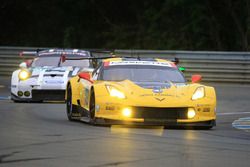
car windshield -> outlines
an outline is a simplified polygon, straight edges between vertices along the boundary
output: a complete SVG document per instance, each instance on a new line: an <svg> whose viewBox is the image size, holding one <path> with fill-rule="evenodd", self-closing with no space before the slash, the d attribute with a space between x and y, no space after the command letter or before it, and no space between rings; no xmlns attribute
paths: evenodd
<svg viewBox="0 0 250 167"><path fill-rule="evenodd" d="M53 56L49 55L51 56L41 56L34 59L31 66L34 67L52 66L70 66L85 67L89 67L90 65L90 61L86 59L84 60L66 60L63 62L59 62L61 61L61 57L59 55L55 56Z"/></svg>
<svg viewBox="0 0 250 167"><path fill-rule="evenodd" d="M105 67L100 76L101 81L102 80L113 81L120 81L128 79L129 80L136 82L169 82L180 83L185 83L185 79L182 74L182 73L177 70L177 69L170 67L151 65L122 65L119 66L113 66Z"/></svg>
<svg viewBox="0 0 250 167"><path fill-rule="evenodd" d="M61 56L40 56L42 57L38 57L34 59L31 66L34 67L50 66L57 66L59 65L60 57Z"/></svg>
<svg viewBox="0 0 250 167"><path fill-rule="evenodd" d="M60 66L70 66L85 67L89 67L90 65L90 61L86 59L84 60L66 60L65 62L61 62Z"/></svg>

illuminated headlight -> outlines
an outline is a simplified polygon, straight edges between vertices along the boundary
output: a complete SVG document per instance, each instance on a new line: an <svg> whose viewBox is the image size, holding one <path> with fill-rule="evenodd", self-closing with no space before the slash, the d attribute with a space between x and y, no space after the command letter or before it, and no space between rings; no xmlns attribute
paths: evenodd
<svg viewBox="0 0 250 167"><path fill-rule="evenodd" d="M189 119L194 118L196 114L194 109L193 108L189 108L188 111L187 115Z"/></svg>
<svg viewBox="0 0 250 167"><path fill-rule="evenodd" d="M18 75L18 76L20 80L24 80L28 79L30 75L29 71L25 70L21 70Z"/></svg>
<svg viewBox="0 0 250 167"><path fill-rule="evenodd" d="M132 110L129 108L124 108L122 111L122 115L126 117L131 117L132 113Z"/></svg>
<svg viewBox="0 0 250 167"><path fill-rule="evenodd" d="M198 87L194 93L192 97L192 100L196 100L204 97L205 95L205 91L204 87Z"/></svg>
<svg viewBox="0 0 250 167"><path fill-rule="evenodd" d="M108 85L106 85L108 91L111 97L115 97L123 99L125 98L125 94L116 88L112 86Z"/></svg>

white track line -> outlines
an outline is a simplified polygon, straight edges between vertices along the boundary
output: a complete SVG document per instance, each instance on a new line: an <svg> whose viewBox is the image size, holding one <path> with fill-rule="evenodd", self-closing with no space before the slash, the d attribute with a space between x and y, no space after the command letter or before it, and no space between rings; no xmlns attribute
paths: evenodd
<svg viewBox="0 0 250 167"><path fill-rule="evenodd" d="M10 100L10 96L0 96L0 100Z"/></svg>
<svg viewBox="0 0 250 167"><path fill-rule="evenodd" d="M218 113L215 115L219 116L230 115L239 115L246 114L250 114L250 112L233 112L231 113Z"/></svg>

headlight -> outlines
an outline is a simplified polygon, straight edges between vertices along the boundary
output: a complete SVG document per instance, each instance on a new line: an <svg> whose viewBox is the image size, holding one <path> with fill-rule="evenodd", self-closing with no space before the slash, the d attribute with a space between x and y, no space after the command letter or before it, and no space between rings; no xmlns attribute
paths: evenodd
<svg viewBox="0 0 250 167"><path fill-rule="evenodd" d="M189 107L187 115L189 119L194 118L196 114L194 109L190 108Z"/></svg>
<svg viewBox="0 0 250 167"><path fill-rule="evenodd" d="M123 116L126 117L131 117L132 113L132 110L129 108L124 108L122 111Z"/></svg>
<svg viewBox="0 0 250 167"><path fill-rule="evenodd" d="M25 80L29 78L30 76L30 72L26 70L21 70L18 75L19 79L21 80Z"/></svg>
<svg viewBox="0 0 250 167"><path fill-rule="evenodd" d="M192 100L196 100L204 97L205 95L205 91L204 87L198 87L194 93L192 97Z"/></svg>
<svg viewBox="0 0 250 167"><path fill-rule="evenodd" d="M125 94L116 88L112 86L108 85L106 85L108 91L110 95L110 96L119 98L124 99L125 98Z"/></svg>

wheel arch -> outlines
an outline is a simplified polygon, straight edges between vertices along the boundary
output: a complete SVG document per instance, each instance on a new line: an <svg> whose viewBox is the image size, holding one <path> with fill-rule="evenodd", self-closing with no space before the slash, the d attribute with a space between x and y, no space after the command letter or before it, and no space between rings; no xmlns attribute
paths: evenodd
<svg viewBox="0 0 250 167"><path fill-rule="evenodd" d="M79 91L78 87L79 89L79 81L78 83L79 77L74 77L70 79L67 83L65 94L65 99L66 101L68 90L68 86L72 87L71 88L72 98L72 104L77 105L78 105L77 100L79 99L80 95L78 89Z"/></svg>
<svg viewBox="0 0 250 167"><path fill-rule="evenodd" d="M17 85L19 81L18 75L20 71L21 70L17 70L13 72L11 78L11 85Z"/></svg>

